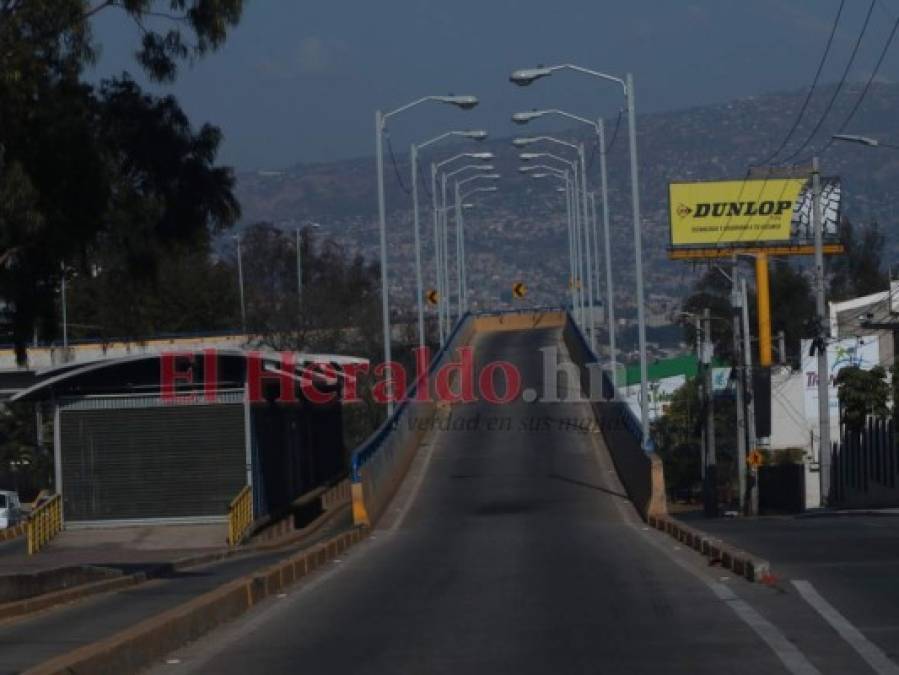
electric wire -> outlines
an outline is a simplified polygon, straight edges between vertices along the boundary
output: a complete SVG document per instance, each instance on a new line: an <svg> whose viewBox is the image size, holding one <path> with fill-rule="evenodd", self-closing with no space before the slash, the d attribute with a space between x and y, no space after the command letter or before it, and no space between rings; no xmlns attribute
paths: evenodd
<svg viewBox="0 0 899 675"><path fill-rule="evenodd" d="M764 160L758 163L758 166L767 165L785 148L798 128L816 89L825 64L829 55L840 20L845 4L845 0L841 0L837 13L832 26L830 34L810 88L792 126L778 147Z"/></svg>
<svg viewBox="0 0 899 675"><path fill-rule="evenodd" d="M392 146L391 139L389 132L385 132L385 136L390 157L394 170L396 178L403 192L408 195L411 194L411 190L407 188L402 178Z"/></svg>
<svg viewBox="0 0 899 675"><path fill-rule="evenodd" d="M842 89L846 82L868 28L877 0L871 0L864 21L853 48L849 59L829 101L815 126L804 142L782 161L784 165L799 155L811 142L820 130L830 113Z"/></svg>

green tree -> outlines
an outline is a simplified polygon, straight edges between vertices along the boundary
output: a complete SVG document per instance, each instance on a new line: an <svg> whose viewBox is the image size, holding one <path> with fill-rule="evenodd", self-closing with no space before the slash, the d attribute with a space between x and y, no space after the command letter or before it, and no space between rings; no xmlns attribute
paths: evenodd
<svg viewBox="0 0 899 675"><path fill-rule="evenodd" d="M840 420L848 429L858 432L864 427L867 416L871 415L882 417L889 414L888 403L892 391L886 380L886 370L879 365L869 370L864 370L857 367L845 367L839 373L835 381L838 388L838 395L840 406Z"/></svg>
<svg viewBox="0 0 899 675"><path fill-rule="evenodd" d="M867 295L886 290L889 286L889 275L884 271L882 256L885 245L885 238L876 221L860 228L856 228L846 217L841 223L841 240L845 248L845 254L831 257L829 263L830 280L828 299L832 301L839 301Z"/></svg>
<svg viewBox="0 0 899 675"><path fill-rule="evenodd" d="M180 60L198 57L220 46L240 17L243 0L0 0L0 297L20 361L36 327L45 335L58 334L55 304L63 263L87 276L100 269L120 278L154 277L159 259L174 244L208 248L210 231L231 225L238 216L231 171L214 165L221 134L208 124L195 132L173 98L148 97L126 76L104 83L99 90L81 81L84 67L94 61L98 46L91 33L91 19L103 11L122 11L141 27L143 37L137 51L137 61L153 80L172 80Z"/></svg>

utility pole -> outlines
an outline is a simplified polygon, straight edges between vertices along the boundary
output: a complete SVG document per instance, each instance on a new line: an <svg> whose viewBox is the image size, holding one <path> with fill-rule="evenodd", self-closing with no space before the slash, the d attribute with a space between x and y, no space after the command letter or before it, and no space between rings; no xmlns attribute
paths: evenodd
<svg viewBox="0 0 899 675"><path fill-rule="evenodd" d="M732 282L731 302L733 311L733 331L734 368L737 378L736 394L737 452L739 510L742 515L746 510L747 458L745 407L746 377L744 346L741 337L742 309L744 305L738 263L734 255Z"/></svg>
<svg viewBox="0 0 899 675"><path fill-rule="evenodd" d="M718 517L716 452L715 441L714 400L711 360L713 348L711 337L711 320L710 311L707 307L703 313L703 346L702 361L705 378L705 396L706 418L705 428L706 444L704 494L704 512L707 517Z"/></svg>
<svg viewBox="0 0 899 675"><path fill-rule="evenodd" d="M753 364L749 318L747 285L744 277L741 282L743 333L744 380L752 384ZM748 389L750 393L746 396L747 422L747 444L750 451L756 450L755 407L753 392L751 385ZM749 488L749 496L748 515L753 516L758 515L758 467L752 466ZM780 334L782 344L784 340L784 334L782 330Z"/></svg>
<svg viewBox="0 0 899 675"><path fill-rule="evenodd" d="M831 452L829 408L829 375L825 326L827 326L823 245L823 234L824 224L820 209L821 189L818 157L812 158L812 191L811 222L814 233L815 255L817 327L817 366L818 388L819 438L818 446L821 505L826 506L829 500L830 482L830 456Z"/></svg>
<svg viewBox="0 0 899 675"><path fill-rule="evenodd" d="M67 298L66 275L66 269L64 261L61 265L61 307L62 319L63 341L63 348L67 350L68 344L68 333L67 310ZM63 358L67 358L66 354Z"/></svg>
<svg viewBox="0 0 899 675"><path fill-rule="evenodd" d="M236 246L238 274L241 320L241 327L244 334L247 332L245 296L244 291L244 284L241 247L241 241L239 236L235 236Z"/></svg>

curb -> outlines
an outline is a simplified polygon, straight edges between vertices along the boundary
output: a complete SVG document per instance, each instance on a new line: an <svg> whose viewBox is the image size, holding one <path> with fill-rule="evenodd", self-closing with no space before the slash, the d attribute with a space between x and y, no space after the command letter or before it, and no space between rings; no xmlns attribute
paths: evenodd
<svg viewBox="0 0 899 675"><path fill-rule="evenodd" d="M97 594L119 590L138 585L150 580L163 577L167 572L176 572L195 567L223 561L236 556L277 551L281 549L287 550L301 544L304 539L313 535L332 521L338 515L349 508L350 504L344 504L327 511L318 519L305 527L282 539L215 551L182 558L167 564L162 564L157 567L112 579L102 580L7 603L0 603L0 621L18 618L60 605L82 600Z"/></svg>
<svg viewBox="0 0 899 675"><path fill-rule="evenodd" d="M148 579L146 571L133 574L79 585L74 587L40 595L33 597L0 605L0 621L6 620L41 611L55 606L80 600L95 594L122 589L142 583Z"/></svg>
<svg viewBox="0 0 899 675"><path fill-rule="evenodd" d="M4 543L24 536L26 532L26 523L20 523L12 527L0 530L0 543Z"/></svg>
<svg viewBox="0 0 899 675"><path fill-rule="evenodd" d="M646 519L649 525L668 534L678 541L690 547L710 559L710 564L720 563L723 568L727 569L751 582L761 582L771 576L770 562L730 545L720 539L702 531L684 524L677 520L666 515L651 515Z"/></svg>
<svg viewBox="0 0 899 675"><path fill-rule="evenodd" d="M356 528L312 547L271 566L235 580L172 609L152 617L98 642L86 645L54 658L25 671L29 675L50 675L136 672L153 664L169 653L249 611L253 606L306 576L368 536L367 528Z"/></svg>

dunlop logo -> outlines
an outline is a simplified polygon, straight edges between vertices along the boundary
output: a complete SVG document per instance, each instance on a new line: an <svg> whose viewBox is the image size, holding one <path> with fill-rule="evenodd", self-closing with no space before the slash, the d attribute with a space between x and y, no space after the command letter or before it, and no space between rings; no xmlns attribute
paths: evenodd
<svg viewBox="0 0 899 675"><path fill-rule="evenodd" d="M694 218L716 217L780 215L786 211L792 211L793 202L788 200L778 201L766 201L712 202L697 203L692 210L682 205L678 209L678 214L685 218L691 211ZM685 209L686 213L682 213L681 209Z"/></svg>

